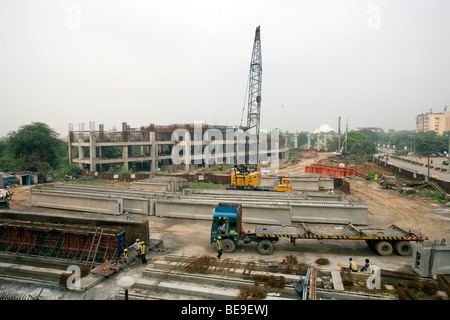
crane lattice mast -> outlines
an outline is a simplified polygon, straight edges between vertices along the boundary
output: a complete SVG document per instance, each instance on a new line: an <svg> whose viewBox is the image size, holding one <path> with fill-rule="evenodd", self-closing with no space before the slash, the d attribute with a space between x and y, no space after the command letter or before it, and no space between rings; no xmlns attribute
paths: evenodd
<svg viewBox="0 0 450 320"><path fill-rule="evenodd" d="M241 128L256 136L257 147L259 144L260 120L261 100L262 71L261 39L260 38L260 25L256 29L253 47L248 83L247 113L247 125L242 127L242 118L241 121ZM259 156L256 157L259 161Z"/></svg>

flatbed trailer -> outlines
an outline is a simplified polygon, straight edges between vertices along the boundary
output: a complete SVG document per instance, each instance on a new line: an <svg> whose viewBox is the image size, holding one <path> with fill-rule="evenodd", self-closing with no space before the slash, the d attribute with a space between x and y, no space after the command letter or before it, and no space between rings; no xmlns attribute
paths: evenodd
<svg viewBox="0 0 450 320"><path fill-rule="evenodd" d="M245 235L253 240L258 242L258 251L262 254L271 254L273 250L273 243L278 242L280 238L289 238L294 246L297 239L336 240L363 240L380 255L385 256L391 255L394 251L400 255L412 255L411 241L421 241L428 240L428 238L420 235L416 232L411 230L407 231L397 226L393 225L385 229L359 229L352 224L331 226L317 225L308 225L302 223L296 226L272 226L258 225L254 233Z"/></svg>
<svg viewBox="0 0 450 320"><path fill-rule="evenodd" d="M322 224L306 225L304 222L297 225L288 226L260 225L256 226L254 233L244 233L242 226L242 206L239 204L219 204L213 212L213 220L211 232L211 243L217 242L218 236L221 236L224 252L233 252L240 241L247 243L255 242L258 243L258 252L263 255L268 255L272 253L274 249L273 244L284 238L290 239L291 243L295 245L297 239L336 240L363 240L380 255L385 256L391 255L394 251L401 256L412 255L412 248L410 243L413 241L420 242L428 240L428 237L420 235L418 232L411 230L405 230L397 226L392 225L388 228L359 229L350 223L346 225L326 225ZM219 231L219 225L222 219L226 226Z"/></svg>

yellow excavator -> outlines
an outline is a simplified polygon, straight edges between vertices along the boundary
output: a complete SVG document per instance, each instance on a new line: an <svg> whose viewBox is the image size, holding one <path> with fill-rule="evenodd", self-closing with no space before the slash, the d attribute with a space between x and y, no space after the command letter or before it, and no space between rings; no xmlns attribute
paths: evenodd
<svg viewBox="0 0 450 320"><path fill-rule="evenodd" d="M231 183L228 189L241 190L266 191L290 192L294 191L292 184L289 178L281 178L281 182L276 188L262 187L260 186L261 182L261 175L260 171L255 170L251 170L244 166L239 167L235 166L234 171L231 176Z"/></svg>

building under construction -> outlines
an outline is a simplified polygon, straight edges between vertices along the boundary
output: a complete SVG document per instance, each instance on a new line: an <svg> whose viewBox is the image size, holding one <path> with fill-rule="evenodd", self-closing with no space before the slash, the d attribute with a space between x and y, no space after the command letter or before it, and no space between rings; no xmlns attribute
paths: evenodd
<svg viewBox="0 0 450 320"><path fill-rule="evenodd" d="M121 131L105 131L104 125L99 124L99 130L95 130L95 123L91 122L89 130L84 130L84 124L80 125L79 131L74 131L71 125L69 131L69 157L71 162L79 165L81 169L85 169L94 172L105 172L116 166L123 166L126 171L131 168L135 171L165 171L188 170L209 165L204 156L205 149L211 141L203 140L205 132L212 129L225 134L226 130L237 130L237 128L226 126L212 125L201 125L198 132L195 124L156 125L152 124L138 128L131 128L127 123L123 122ZM190 143L191 151L190 163L174 164L172 160L172 149L182 142L173 140L173 133L177 130L183 130L189 134L191 138ZM223 140L223 156L217 159L216 163L233 164L236 160L246 150L238 150L236 138L232 140L232 154L225 153L227 141ZM288 158L287 137L279 138L278 153L278 159L283 160ZM268 154L272 143L268 142Z"/></svg>

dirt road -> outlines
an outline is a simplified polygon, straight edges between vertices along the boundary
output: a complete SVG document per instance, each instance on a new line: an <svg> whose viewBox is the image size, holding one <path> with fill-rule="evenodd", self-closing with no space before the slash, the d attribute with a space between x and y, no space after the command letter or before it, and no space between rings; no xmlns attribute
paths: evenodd
<svg viewBox="0 0 450 320"><path fill-rule="evenodd" d="M399 194L397 190L387 189L381 189L377 183L348 179L351 185L351 194L345 198L350 200L365 201L368 207L369 219L369 225L375 227L388 227L393 224L397 225L405 229L411 229L429 237L432 240L440 240L444 238L448 239L450 235L450 210L443 204L422 195L412 195L408 196Z"/></svg>

